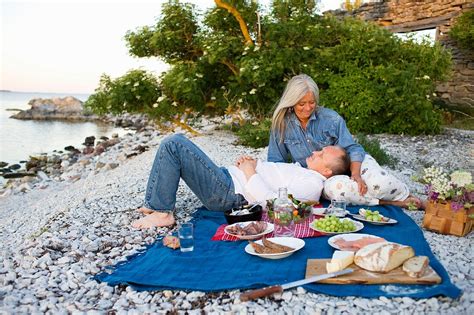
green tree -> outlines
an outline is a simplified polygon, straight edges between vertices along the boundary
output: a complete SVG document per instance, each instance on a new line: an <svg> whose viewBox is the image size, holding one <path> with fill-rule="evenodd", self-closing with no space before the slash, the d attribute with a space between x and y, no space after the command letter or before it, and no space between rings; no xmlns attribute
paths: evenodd
<svg viewBox="0 0 474 315"><path fill-rule="evenodd" d="M456 20L454 24L449 33L450 36L458 42L460 46L466 49L470 49L470 50L474 49L474 9L470 9L462 13Z"/></svg>
<svg viewBox="0 0 474 315"><path fill-rule="evenodd" d="M174 1L164 4L161 17L154 26L147 26L128 32L125 37L131 55L142 57L158 57L170 64L172 68L160 77L155 108L150 103L145 106L154 116L163 119L179 119L182 115L197 114L218 115L244 109L257 118L269 117L284 88L287 80L296 74L305 73L312 76L321 88L321 105L333 108L343 115L353 132L377 133L384 132L417 134L438 132L441 117L432 105L435 82L447 79L450 66L450 55L441 47L402 41L387 31L373 24L350 18L341 20L329 15L324 17L316 14L317 0L274 0L268 12L263 12L256 1L244 0L216 0L216 6L200 16L193 5ZM111 106L116 111L137 109L116 104ZM96 105L106 92L99 88L98 93Z"/></svg>

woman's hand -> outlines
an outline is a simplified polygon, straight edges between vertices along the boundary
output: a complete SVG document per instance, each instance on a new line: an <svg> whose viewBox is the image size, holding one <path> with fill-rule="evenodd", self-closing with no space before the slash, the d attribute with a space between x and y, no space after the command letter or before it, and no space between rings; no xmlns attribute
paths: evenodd
<svg viewBox="0 0 474 315"><path fill-rule="evenodd" d="M360 175L352 175L351 178L353 180L357 183L358 187L359 193L361 196L365 195L367 192L367 186L363 179L362 179Z"/></svg>

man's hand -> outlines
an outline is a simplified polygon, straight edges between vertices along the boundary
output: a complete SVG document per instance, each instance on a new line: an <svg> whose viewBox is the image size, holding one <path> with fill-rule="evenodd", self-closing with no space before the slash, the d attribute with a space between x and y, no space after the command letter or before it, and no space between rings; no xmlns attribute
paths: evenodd
<svg viewBox="0 0 474 315"><path fill-rule="evenodd" d="M237 160L236 165L245 175L247 179L248 181L252 175L256 174L256 171L257 161L253 158L249 156L242 156Z"/></svg>
<svg viewBox="0 0 474 315"><path fill-rule="evenodd" d="M367 192L367 186L363 179L362 179L360 175L356 175L355 177L354 175L350 178L353 180L357 183L358 187L359 193L361 196L365 195Z"/></svg>

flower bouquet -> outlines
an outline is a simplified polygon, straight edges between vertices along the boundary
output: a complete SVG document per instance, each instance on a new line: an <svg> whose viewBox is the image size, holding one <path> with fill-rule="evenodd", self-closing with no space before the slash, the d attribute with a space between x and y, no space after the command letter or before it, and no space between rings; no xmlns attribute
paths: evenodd
<svg viewBox="0 0 474 315"><path fill-rule="evenodd" d="M426 192L428 196L428 203L426 209L426 213L423 222L423 227L442 233L463 236L469 233L472 229L474 216L474 186L471 173L464 171L455 171L450 174L446 173L442 168L436 167L430 167L423 170L423 176L418 180L425 184Z"/></svg>

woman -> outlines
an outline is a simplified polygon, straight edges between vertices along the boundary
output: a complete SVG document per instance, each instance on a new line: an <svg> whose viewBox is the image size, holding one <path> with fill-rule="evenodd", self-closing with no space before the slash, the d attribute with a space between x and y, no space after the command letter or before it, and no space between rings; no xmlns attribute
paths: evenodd
<svg viewBox="0 0 474 315"><path fill-rule="evenodd" d="M339 145L347 151L351 161L350 166L351 179L357 183L359 194L364 195L367 191L367 187L361 176L361 164L364 159L365 153L364 149L354 141L346 126L344 119L333 110L319 106L319 89L315 82L307 75L303 74L293 77L288 83L273 115L268 154L268 162L285 162L290 161L297 162L306 167L305 158L314 151L318 151L329 145Z"/></svg>
<svg viewBox="0 0 474 315"><path fill-rule="evenodd" d="M309 167L304 168L297 164L264 162L245 156L238 159L236 165L225 168L219 167L202 151L193 143L182 135L172 135L163 140L156 154L153 166L148 181L145 199L145 207L138 210L147 216L132 223L134 228L149 228L157 226L170 226L176 222L173 213L176 201L176 194L180 179L184 180L189 187L209 210L223 211L249 203L264 202L268 199L275 198L279 187L285 187L298 199L319 200L325 180L333 175L343 174L349 165L349 159L345 151L337 146L329 146L308 156L304 163Z"/></svg>

